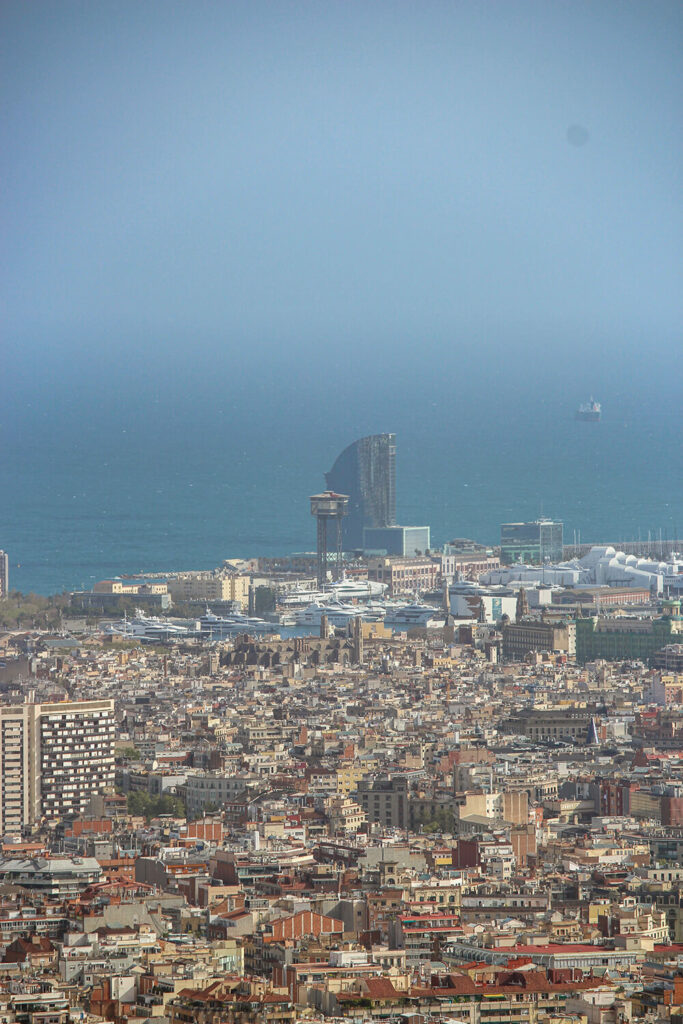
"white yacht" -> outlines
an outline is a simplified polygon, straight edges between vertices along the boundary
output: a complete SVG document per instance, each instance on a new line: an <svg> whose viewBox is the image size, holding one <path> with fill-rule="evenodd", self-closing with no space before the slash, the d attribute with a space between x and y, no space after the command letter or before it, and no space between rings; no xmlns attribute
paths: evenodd
<svg viewBox="0 0 683 1024"><path fill-rule="evenodd" d="M199 620L199 632L204 639L219 640L246 634L258 636L277 632L278 627L271 623L257 617L246 616L238 612L232 612L223 617L217 616L207 608L206 612Z"/></svg>
<svg viewBox="0 0 683 1024"><path fill-rule="evenodd" d="M357 608L357 614L366 622L378 622L384 620L388 610L387 604L382 601L371 600Z"/></svg>
<svg viewBox="0 0 683 1024"><path fill-rule="evenodd" d="M376 598L381 598L387 589L387 584L365 579L345 579L326 587L326 592L333 595L340 600L350 600L367 601Z"/></svg>
<svg viewBox="0 0 683 1024"><path fill-rule="evenodd" d="M126 617L122 620L109 623L103 628L103 632L109 635L155 642L186 638L192 635L190 630L186 627L158 617L145 615L140 609L136 609L135 616L130 619Z"/></svg>
<svg viewBox="0 0 683 1024"><path fill-rule="evenodd" d="M361 614L361 609L340 603L339 601L330 600L324 603L315 601L308 606L295 612L296 624L319 628L321 623L322 616L326 615L330 625L336 627L345 627Z"/></svg>
<svg viewBox="0 0 683 1024"><path fill-rule="evenodd" d="M324 603L332 599L363 602L381 598L387 589L387 584L363 579L358 580L344 579L344 580L326 585L323 590L312 590L305 587L295 587L281 594L278 599L278 604L286 608L307 606L312 603Z"/></svg>
<svg viewBox="0 0 683 1024"><path fill-rule="evenodd" d="M387 609L384 621L385 625L396 631L402 631L414 628L437 628L443 625L443 613L439 614L439 609L433 606L416 603L413 603Z"/></svg>
<svg viewBox="0 0 683 1024"><path fill-rule="evenodd" d="M278 605L285 608L293 608L305 606L315 602L319 602L325 600L325 594L321 591L308 589L304 587L295 587L278 595Z"/></svg>

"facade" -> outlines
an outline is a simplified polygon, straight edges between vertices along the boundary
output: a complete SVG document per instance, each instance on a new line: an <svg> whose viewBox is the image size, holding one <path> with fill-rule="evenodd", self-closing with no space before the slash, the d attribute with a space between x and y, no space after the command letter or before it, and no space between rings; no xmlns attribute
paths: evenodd
<svg viewBox="0 0 683 1024"><path fill-rule="evenodd" d="M400 556L371 557L368 562L368 580L387 584L389 596L434 590L440 580L440 563L427 557L404 558Z"/></svg>
<svg viewBox="0 0 683 1024"><path fill-rule="evenodd" d="M588 742L594 717L590 710L556 709L536 710L523 714L513 716L506 724L505 731L518 735L523 735L536 742L546 740L573 740L584 743Z"/></svg>
<svg viewBox="0 0 683 1024"><path fill-rule="evenodd" d="M563 561L563 523L544 519L532 522L511 523L501 524L501 561L506 564L524 563L541 564L547 561L553 563Z"/></svg>
<svg viewBox="0 0 683 1024"><path fill-rule="evenodd" d="M514 616L517 602L517 598L513 596L502 595L457 593L449 593L449 603L451 612L456 618L477 619L481 622L492 623L498 623L503 615Z"/></svg>
<svg viewBox="0 0 683 1024"><path fill-rule="evenodd" d="M169 581L168 588L174 602L182 603L203 602L236 602L243 612L248 610L250 580L249 576L231 573L218 575L211 573L194 573L177 577Z"/></svg>
<svg viewBox="0 0 683 1024"><path fill-rule="evenodd" d="M390 779L363 780L359 785L357 791L353 796L354 801L361 807L368 822L372 823L376 822L381 824L384 828L406 828L408 824L408 787L406 779L402 777L397 777Z"/></svg>
<svg viewBox="0 0 683 1024"><path fill-rule="evenodd" d="M565 653L571 658L575 658L577 647L577 628L575 622L551 623L523 618L521 622L511 622L503 627L503 659L511 661L521 660L527 653L534 652L555 651Z"/></svg>
<svg viewBox="0 0 683 1024"><path fill-rule="evenodd" d="M554 594L552 603L556 605L575 605L582 608L592 608L596 610L608 606L617 607L631 605L648 605L652 599L649 589L632 587L587 586L577 589L568 588Z"/></svg>
<svg viewBox="0 0 683 1024"><path fill-rule="evenodd" d="M93 795L112 790L114 785L114 752L115 730L114 702L109 700L0 706L0 834L20 834L23 826L29 825L42 816L50 820L83 813Z"/></svg>
<svg viewBox="0 0 683 1024"><path fill-rule="evenodd" d="M485 549L477 552L467 553L456 553L445 550L453 545L445 545L441 557L441 572L444 580L452 582L457 578L473 581L477 581L482 574L500 568L500 559L496 556L488 554Z"/></svg>
<svg viewBox="0 0 683 1024"><path fill-rule="evenodd" d="M683 643L668 644L653 654L652 659L652 663L655 668L664 669L679 672L683 672Z"/></svg>
<svg viewBox="0 0 683 1024"><path fill-rule="evenodd" d="M189 819L212 810L221 809L226 803L235 801L244 794L247 788L254 785L254 779L240 775L223 775L215 773L188 774L185 784L185 794L187 815Z"/></svg>
<svg viewBox="0 0 683 1024"><path fill-rule="evenodd" d="M388 555L395 555L409 557L423 554L430 549L430 526L403 526L395 525L386 527L365 527L363 531L363 547L364 551L384 552Z"/></svg>
<svg viewBox="0 0 683 1024"><path fill-rule="evenodd" d="M102 874L102 867L94 857L76 858L32 858L28 859L5 857L0 860L0 880L5 883L19 886L34 893L38 893L57 899L62 899L75 897L88 887L100 881Z"/></svg>
<svg viewBox="0 0 683 1024"><path fill-rule="evenodd" d="M576 660L581 663L597 659L614 660L638 660L653 664L656 653L683 638L683 619L680 614L680 602L665 602L665 614L658 619L621 617L609 618L594 616L576 619Z"/></svg>
<svg viewBox="0 0 683 1024"><path fill-rule="evenodd" d="M92 592L98 594L121 596L148 596L165 594L169 591L166 582L148 582L144 583L119 579L101 580L94 584Z"/></svg>
<svg viewBox="0 0 683 1024"><path fill-rule="evenodd" d="M21 834L22 826L30 824L38 816L39 802L39 777L35 747L35 731L31 714L32 705L0 707L0 834Z"/></svg>
<svg viewBox="0 0 683 1024"><path fill-rule="evenodd" d="M349 445L337 458L332 468L325 476L327 489L349 496L347 515L342 522L342 541L344 550L361 549L364 543L363 532L364 528L393 526L396 521L395 449L395 434L381 434L363 437Z"/></svg>

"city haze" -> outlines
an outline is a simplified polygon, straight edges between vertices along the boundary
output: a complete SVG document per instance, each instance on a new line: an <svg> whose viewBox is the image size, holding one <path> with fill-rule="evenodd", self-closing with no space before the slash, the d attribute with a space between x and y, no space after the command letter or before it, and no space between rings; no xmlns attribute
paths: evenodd
<svg viewBox="0 0 683 1024"><path fill-rule="evenodd" d="M120 570L217 563L222 557L314 545L306 503L341 448L365 433L396 431L398 520L431 523L435 542L466 533L494 543L499 522L547 512L592 539L616 539L683 526L683 469L677 436L681 387L680 41L683 11L674 3L549 3L111 4L8 2L2 9L3 346L2 487L11 497L0 519L0 546L11 552L15 585L51 591ZM594 393L604 406L600 427L572 423L574 407ZM275 497L280 518L259 513Z"/></svg>

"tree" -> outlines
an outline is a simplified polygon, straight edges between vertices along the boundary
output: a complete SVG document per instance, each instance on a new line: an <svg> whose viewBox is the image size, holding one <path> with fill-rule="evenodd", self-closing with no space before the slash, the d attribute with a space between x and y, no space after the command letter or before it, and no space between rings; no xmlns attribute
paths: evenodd
<svg viewBox="0 0 683 1024"><path fill-rule="evenodd" d="M453 832L456 824L454 814L446 808L440 808L432 815L425 811L418 816L418 825L421 825L423 832L427 833L440 832Z"/></svg>
<svg viewBox="0 0 683 1024"><path fill-rule="evenodd" d="M148 822L152 818L164 814L176 817L185 817L185 809L183 801L178 797L168 794L160 796L153 796L145 791L135 791L128 794L127 805L130 815L145 817Z"/></svg>
<svg viewBox="0 0 683 1024"><path fill-rule="evenodd" d="M138 761L142 758L139 750L133 746L128 746L120 749L118 752L118 756L129 761Z"/></svg>

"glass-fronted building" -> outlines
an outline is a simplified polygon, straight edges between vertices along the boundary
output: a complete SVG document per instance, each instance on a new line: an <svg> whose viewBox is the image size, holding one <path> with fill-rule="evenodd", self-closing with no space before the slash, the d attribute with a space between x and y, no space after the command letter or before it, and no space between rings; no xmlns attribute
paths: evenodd
<svg viewBox="0 0 683 1024"><path fill-rule="evenodd" d="M344 550L362 549L364 541L363 532L365 527L388 527L396 524L395 443L395 434L381 434L364 437L354 442L339 455L330 471L325 476L327 489L349 496L347 512L342 524Z"/></svg>
<svg viewBox="0 0 683 1024"><path fill-rule="evenodd" d="M529 564L555 563L563 560L563 523L544 519L531 522L501 524L501 562L508 564L524 563Z"/></svg>
<svg viewBox="0 0 683 1024"><path fill-rule="evenodd" d="M399 526L387 527L364 527L364 552L382 553L407 557L424 554L430 547L430 526Z"/></svg>

